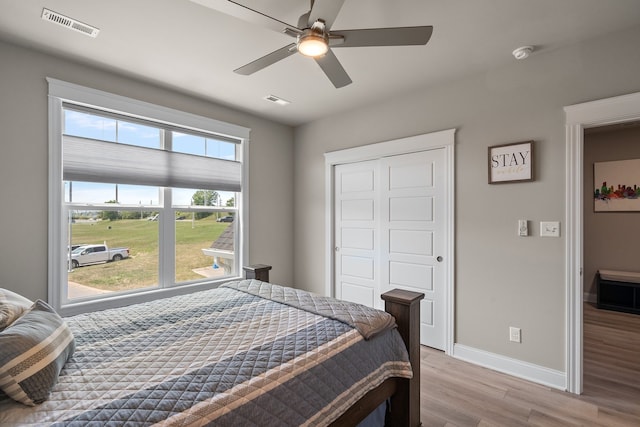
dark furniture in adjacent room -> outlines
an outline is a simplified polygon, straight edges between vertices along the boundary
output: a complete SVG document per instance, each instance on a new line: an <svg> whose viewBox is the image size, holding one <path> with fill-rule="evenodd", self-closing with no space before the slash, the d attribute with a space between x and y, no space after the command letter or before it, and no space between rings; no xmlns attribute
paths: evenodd
<svg viewBox="0 0 640 427"><path fill-rule="evenodd" d="M608 270L599 270L597 274L597 307L601 309L605 309L631 313L640 314L640 273Z"/></svg>

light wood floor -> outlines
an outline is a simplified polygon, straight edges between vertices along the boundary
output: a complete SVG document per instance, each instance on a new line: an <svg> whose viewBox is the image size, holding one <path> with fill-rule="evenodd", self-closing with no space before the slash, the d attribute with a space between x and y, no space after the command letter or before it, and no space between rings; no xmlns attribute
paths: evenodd
<svg viewBox="0 0 640 427"><path fill-rule="evenodd" d="M584 303L584 393L579 396L542 386L448 357L442 352L425 347L421 348L421 420L424 427L440 426L640 426L640 315L628 314L596 309L594 305Z"/></svg>

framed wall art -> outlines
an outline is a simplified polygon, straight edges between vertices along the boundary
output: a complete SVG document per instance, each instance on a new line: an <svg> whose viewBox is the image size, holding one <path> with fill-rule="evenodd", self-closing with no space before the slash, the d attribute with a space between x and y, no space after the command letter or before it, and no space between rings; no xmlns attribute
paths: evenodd
<svg viewBox="0 0 640 427"><path fill-rule="evenodd" d="M489 184L533 181L534 162L533 141L520 142L488 147L488 180Z"/></svg>
<svg viewBox="0 0 640 427"><path fill-rule="evenodd" d="M599 162L594 163L594 212L619 212L640 211L640 159L618 160L617 161Z"/></svg>

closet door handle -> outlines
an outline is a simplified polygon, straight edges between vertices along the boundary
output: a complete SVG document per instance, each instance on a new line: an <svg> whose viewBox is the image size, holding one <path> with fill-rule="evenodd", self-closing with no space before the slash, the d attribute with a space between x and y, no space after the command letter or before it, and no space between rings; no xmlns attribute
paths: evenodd
<svg viewBox="0 0 640 427"><path fill-rule="evenodd" d="M439 262L442 262L443 261L443 257L442 256L439 256L435 259Z"/></svg>

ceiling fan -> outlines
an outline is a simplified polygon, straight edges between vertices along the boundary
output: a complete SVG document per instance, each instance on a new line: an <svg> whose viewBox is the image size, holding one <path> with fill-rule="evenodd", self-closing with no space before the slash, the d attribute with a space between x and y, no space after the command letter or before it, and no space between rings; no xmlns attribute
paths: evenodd
<svg viewBox="0 0 640 427"><path fill-rule="evenodd" d="M227 0L236 6L234 13L237 17L285 34L296 39L296 41L234 70L237 74L250 75L296 53L313 58L336 88L341 88L353 82L333 52L331 48L354 47L383 46L424 45L429 41L433 30L432 26L398 27L331 31L332 26L345 0L311 0L311 9L300 17L296 26L291 25L232 0Z"/></svg>

